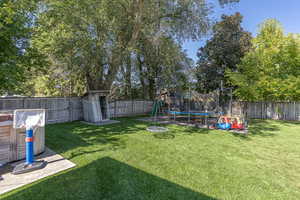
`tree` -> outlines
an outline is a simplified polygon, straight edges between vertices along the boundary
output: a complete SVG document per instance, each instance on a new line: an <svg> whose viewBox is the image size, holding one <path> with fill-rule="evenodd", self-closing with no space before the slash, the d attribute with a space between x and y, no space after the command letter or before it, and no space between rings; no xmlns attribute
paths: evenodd
<svg viewBox="0 0 300 200"><path fill-rule="evenodd" d="M240 65L238 65L238 69L239 73L230 71L227 74L231 81L231 83L237 86L235 93L240 99L254 101L276 101L280 100L287 101L299 101L300 99L300 35L294 34L285 35L282 27L280 23L274 19L270 19L261 24L259 34L253 40L252 50L244 57Z"/></svg>
<svg viewBox="0 0 300 200"><path fill-rule="evenodd" d="M76 74L75 72L71 73L67 70L65 70L69 67L64 64L66 63L57 63L51 62L51 65L47 66L47 71L44 71L35 73L34 79L30 79L25 82L25 87L28 89L23 91L23 94L29 96L83 96L86 91L86 85L84 77L81 77L80 74Z"/></svg>
<svg viewBox="0 0 300 200"><path fill-rule="evenodd" d="M210 12L210 8L205 2L196 0L182 0L178 1L164 0L152 0L148 1L142 0L74 0L67 1L54 0L43 1L43 5L40 13L33 43L40 51L57 62L67 64L69 72L78 74L80 77L84 77L86 85L86 90L110 89L121 67L129 60L128 55L139 57L139 43L143 40L154 42L158 47L161 44L160 39L165 37L172 38L173 41L180 41L191 38L197 39L207 32L210 26L210 21L208 17ZM150 68L160 68L153 58ZM155 88L153 78L149 80L149 88ZM126 76L127 83L129 80L129 64L124 72L128 72Z"/></svg>
<svg viewBox="0 0 300 200"><path fill-rule="evenodd" d="M219 0L220 5L223 6L226 4L232 3L236 3L240 1L238 0Z"/></svg>
<svg viewBox="0 0 300 200"><path fill-rule="evenodd" d="M0 72L0 94L12 92L16 91L25 80L26 73L30 71L31 67L35 66L41 58L37 59L31 59L38 56L37 51L31 47L29 41L31 34L33 20L34 16L34 12L36 7L36 1L30 0L17 0L13 1L7 0L1 0L0 3Z"/></svg>
<svg viewBox="0 0 300 200"><path fill-rule="evenodd" d="M152 99L156 97L157 89L170 88L177 87L178 89L186 86L187 82L187 77L184 72L192 65L191 61L183 51L180 45L175 42L172 38L162 37L160 41L159 55L157 55L158 49L154 43L145 38L140 40L137 49L128 56L124 62L113 84L114 97L127 99L132 98L141 98Z"/></svg>
<svg viewBox="0 0 300 200"><path fill-rule="evenodd" d="M220 87L221 80L225 85L228 84L228 80L225 76L226 69L229 69L233 71L237 71L237 66L241 61L242 57L250 50L251 44L251 34L242 28L241 23L243 18L239 12L235 14L230 16L224 15L221 18L222 20L214 25L212 33L212 38L208 40L205 46L199 49L198 54L197 70L196 75L198 82L198 90L202 92L207 93L216 89Z"/></svg>
<svg viewBox="0 0 300 200"><path fill-rule="evenodd" d="M172 40L172 38L162 37L160 40L160 47L158 53L156 46L152 42L148 40L140 41L139 46L138 52L137 63L140 79L143 89L144 93L151 99L155 98L157 86L161 89L166 88L184 88L187 83L187 77L184 72L192 65L192 62L182 50L181 46ZM159 55L156 54L159 53Z"/></svg>

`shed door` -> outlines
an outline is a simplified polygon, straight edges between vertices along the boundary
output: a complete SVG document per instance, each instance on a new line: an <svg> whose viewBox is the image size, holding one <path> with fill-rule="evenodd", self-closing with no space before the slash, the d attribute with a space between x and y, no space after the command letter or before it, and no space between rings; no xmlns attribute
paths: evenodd
<svg viewBox="0 0 300 200"><path fill-rule="evenodd" d="M106 120L108 118L107 115L107 109L106 98L105 96L101 96L99 97L101 112L102 116L102 120Z"/></svg>

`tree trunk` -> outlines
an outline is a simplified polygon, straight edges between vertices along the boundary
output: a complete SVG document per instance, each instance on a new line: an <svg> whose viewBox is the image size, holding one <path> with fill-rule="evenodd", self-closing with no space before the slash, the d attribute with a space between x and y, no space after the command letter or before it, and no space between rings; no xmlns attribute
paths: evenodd
<svg viewBox="0 0 300 200"><path fill-rule="evenodd" d="M149 86L148 89L149 98L152 100L154 100L156 95L155 92L156 94L155 87L155 79L152 77L148 77Z"/></svg>
<svg viewBox="0 0 300 200"><path fill-rule="evenodd" d="M115 80L116 75L122 64L122 60L124 49L122 48L115 48L117 49L113 50L111 59L109 63L107 64L109 65L108 72L104 74L100 73L101 71L102 70L99 70L104 68L103 64L99 64L99 66L95 67L87 67L86 70L86 74L87 86L88 91L93 90L110 90L114 80ZM96 68L100 68L93 71L90 69L94 69Z"/></svg>
<svg viewBox="0 0 300 200"><path fill-rule="evenodd" d="M125 72L125 98L132 98L131 83L131 71L132 67L131 62L131 53L129 52L126 59Z"/></svg>
<svg viewBox="0 0 300 200"><path fill-rule="evenodd" d="M139 77L142 89L143 94L145 99L149 99L150 98L148 93L147 92L146 77L144 72L143 71L143 64L144 64L141 58L141 55L139 54L137 54L137 68L139 71Z"/></svg>

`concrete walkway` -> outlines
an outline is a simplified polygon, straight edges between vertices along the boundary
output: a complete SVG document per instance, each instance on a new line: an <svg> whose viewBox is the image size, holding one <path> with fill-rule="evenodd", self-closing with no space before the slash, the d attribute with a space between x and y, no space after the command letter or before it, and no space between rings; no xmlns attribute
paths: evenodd
<svg viewBox="0 0 300 200"><path fill-rule="evenodd" d="M75 164L65 159L51 150L47 148L46 148L45 152L37 157L36 159L39 160L44 160L48 162L47 166L45 168L31 172L23 174L18 175L14 175L11 173L13 168L18 164L25 161L23 161L12 163L3 167L0 167L0 195L4 193L8 192L46 177L57 173L67 169L72 168L76 165Z"/></svg>

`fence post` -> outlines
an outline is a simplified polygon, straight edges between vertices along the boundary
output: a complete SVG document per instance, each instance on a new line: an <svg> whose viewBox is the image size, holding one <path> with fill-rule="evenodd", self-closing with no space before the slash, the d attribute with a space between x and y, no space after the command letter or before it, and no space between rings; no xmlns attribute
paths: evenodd
<svg viewBox="0 0 300 200"><path fill-rule="evenodd" d="M294 102L294 120L298 120L297 117L296 106L296 102Z"/></svg>
<svg viewBox="0 0 300 200"><path fill-rule="evenodd" d="M116 118L116 112L117 102L118 101L114 100L114 118Z"/></svg>
<svg viewBox="0 0 300 200"><path fill-rule="evenodd" d="M69 122L72 121L73 121L72 105L71 98L72 97L69 97L69 103L68 107L69 115Z"/></svg>
<svg viewBox="0 0 300 200"><path fill-rule="evenodd" d="M131 115L134 115L134 100L131 101L132 105L132 110Z"/></svg>
<svg viewBox="0 0 300 200"><path fill-rule="evenodd" d="M263 104L265 103L261 102L260 103L261 106L260 107L261 111L260 109L260 118L263 119L264 119L263 112L263 108L264 108Z"/></svg>

